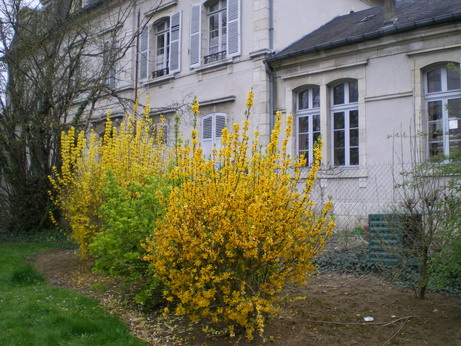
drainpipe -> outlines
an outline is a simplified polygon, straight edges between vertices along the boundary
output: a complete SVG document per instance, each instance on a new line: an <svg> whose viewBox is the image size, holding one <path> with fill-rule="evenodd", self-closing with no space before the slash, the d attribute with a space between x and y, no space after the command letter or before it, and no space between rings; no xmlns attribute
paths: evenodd
<svg viewBox="0 0 461 346"><path fill-rule="evenodd" d="M274 103L275 95L275 73L274 71L267 61L268 60L263 60L265 66L266 72L269 78L269 105L268 109L269 117L269 130L271 133L274 127L275 107Z"/></svg>
<svg viewBox="0 0 461 346"><path fill-rule="evenodd" d="M269 130L271 133L274 127L275 99L275 74L271 66L264 59L265 69L266 67L266 72L269 78ZM269 0L269 48L271 53L275 52L274 51L274 0Z"/></svg>

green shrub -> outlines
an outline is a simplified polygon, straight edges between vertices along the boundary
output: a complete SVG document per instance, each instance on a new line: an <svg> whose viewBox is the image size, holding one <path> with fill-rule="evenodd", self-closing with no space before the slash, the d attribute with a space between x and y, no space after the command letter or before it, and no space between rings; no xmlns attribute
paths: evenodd
<svg viewBox="0 0 461 346"><path fill-rule="evenodd" d="M162 219L165 212L164 200L169 193L170 188L167 180L156 177L146 178L144 183L132 182L125 188L118 184L117 178L113 173L109 173L106 186L103 191L107 201L101 208L104 224L104 230L95 235L93 242L89 246L90 252L95 258L95 269L115 277L119 275L135 280L144 278L148 267L146 262L140 258L145 255L145 251L141 244L156 226L158 220Z"/></svg>

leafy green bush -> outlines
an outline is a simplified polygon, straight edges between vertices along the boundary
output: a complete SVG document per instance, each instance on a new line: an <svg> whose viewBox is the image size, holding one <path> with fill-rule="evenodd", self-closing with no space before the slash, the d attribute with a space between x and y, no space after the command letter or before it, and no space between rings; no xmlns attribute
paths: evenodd
<svg viewBox="0 0 461 346"><path fill-rule="evenodd" d="M132 182L125 188L119 185L117 178L113 173L108 173L106 186L103 191L107 201L101 208L104 224L104 230L95 235L93 242L89 245L90 253L96 258L95 269L113 276L121 275L130 279L136 280L145 276L148 266L146 262L140 259L146 254L141 244L156 226L158 220L162 219L165 212L164 199L168 196L170 189L167 179L153 176L146 178L144 183Z"/></svg>
<svg viewBox="0 0 461 346"><path fill-rule="evenodd" d="M109 172L103 194L107 202L100 207L104 226L104 230L96 234L89 248L90 252L95 259L94 270L113 276L122 276L129 282L137 282L139 291L135 298L137 302L142 304L147 308L151 308L163 302L162 292L164 286L151 273L147 263L141 259L146 253L141 244L151 233L165 213L165 201L170 191L170 186L167 178L154 176L145 178L143 182L132 182L125 188L121 186L113 172Z"/></svg>
<svg viewBox="0 0 461 346"><path fill-rule="evenodd" d="M443 222L442 221L443 229L440 233L440 239L438 239L438 247L431 259L430 266L430 275L429 284L438 289L447 289L461 291L461 152L456 152L449 161L437 166L437 174L447 179L447 183L445 191Z"/></svg>

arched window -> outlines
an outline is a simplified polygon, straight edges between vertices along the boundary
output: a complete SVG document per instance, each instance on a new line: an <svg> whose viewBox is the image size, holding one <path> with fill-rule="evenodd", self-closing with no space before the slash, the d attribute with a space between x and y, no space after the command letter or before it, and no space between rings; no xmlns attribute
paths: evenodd
<svg viewBox="0 0 461 346"><path fill-rule="evenodd" d="M153 75L154 78L169 74L168 68L169 64L170 44L170 31L169 18L165 18L155 23L153 28L155 37L154 42L155 49L154 58L155 65Z"/></svg>
<svg viewBox="0 0 461 346"><path fill-rule="evenodd" d="M313 163L313 150L314 144L320 136L320 90L319 86L313 86L296 93L296 138L297 154L301 157L302 154L306 159L306 164L309 165Z"/></svg>
<svg viewBox="0 0 461 346"><path fill-rule="evenodd" d="M180 64L181 42L181 12L176 12L170 16L162 18L158 20L150 26L143 29L139 36L139 76L140 80L146 80L150 78L155 78L179 72L181 68Z"/></svg>
<svg viewBox="0 0 461 346"><path fill-rule="evenodd" d="M333 155L334 166L344 166L346 167L359 165L359 123L358 100L358 84L357 80L349 80L333 85L330 89L330 105L332 129Z"/></svg>
<svg viewBox="0 0 461 346"><path fill-rule="evenodd" d="M428 144L429 157L442 155L447 157L456 150L461 150L461 84L459 70L459 64L455 63L449 64L445 63L436 66L427 70L424 75L425 87L425 97L427 113L427 122Z"/></svg>

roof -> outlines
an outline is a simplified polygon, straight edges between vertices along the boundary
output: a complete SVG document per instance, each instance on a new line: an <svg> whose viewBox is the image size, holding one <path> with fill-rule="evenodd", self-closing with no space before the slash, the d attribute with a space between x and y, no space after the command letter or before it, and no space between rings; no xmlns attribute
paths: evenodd
<svg viewBox="0 0 461 346"><path fill-rule="evenodd" d="M452 22L461 22L461 0L402 0L396 2L396 20L390 23L384 23L384 7L380 6L337 17L321 27L305 36L266 60L270 62L335 48L347 45L420 28Z"/></svg>

